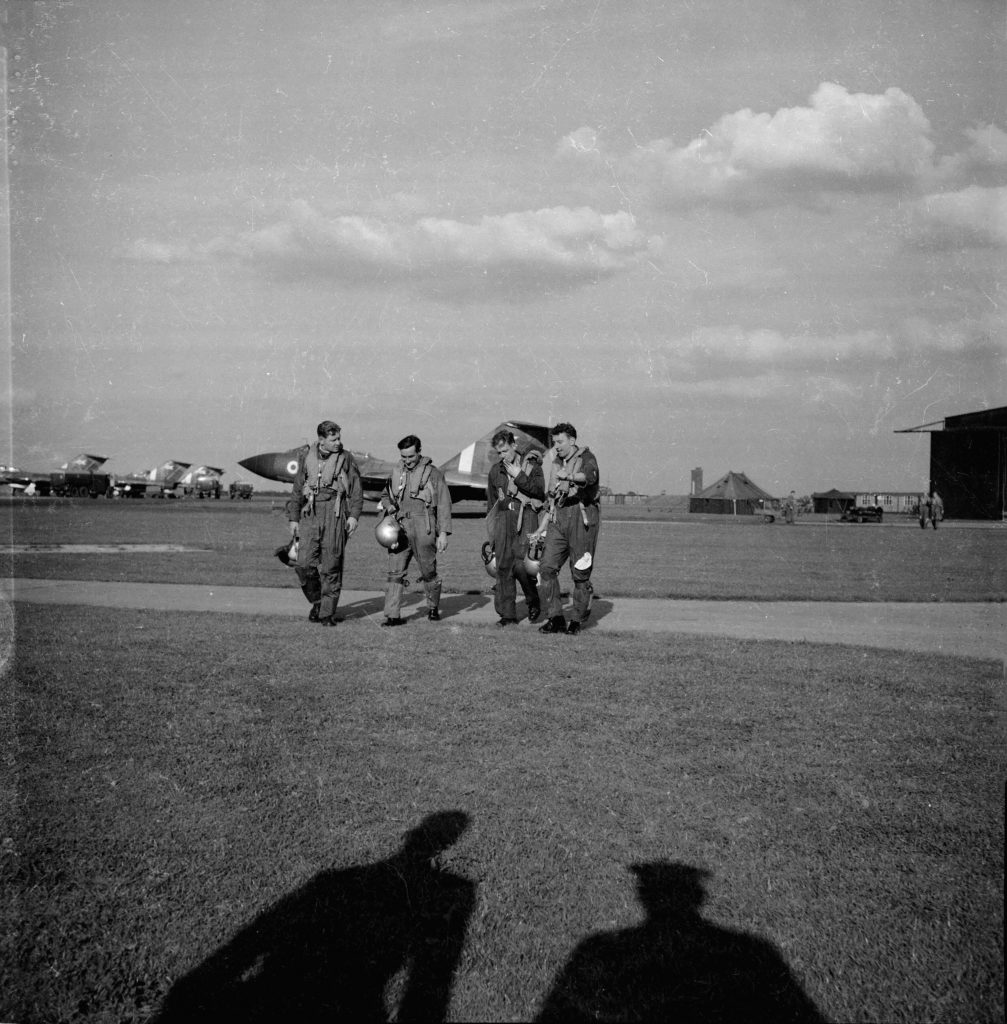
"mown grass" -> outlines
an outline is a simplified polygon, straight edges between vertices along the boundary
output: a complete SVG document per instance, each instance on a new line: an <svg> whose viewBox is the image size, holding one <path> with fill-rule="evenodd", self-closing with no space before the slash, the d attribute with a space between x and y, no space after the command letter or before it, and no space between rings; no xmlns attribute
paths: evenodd
<svg viewBox="0 0 1007 1024"><path fill-rule="evenodd" d="M492 628L422 626L403 637L360 619L334 630L263 618L33 607L19 609L12 695L17 716L18 821L4 835L5 890L15 894L0 1018L22 1021L143 1021L200 964L236 998L247 989L264 1009L314 989L307 961L336 976L354 941L396 945L395 926L423 911L420 892L360 917L369 865L390 863L406 832L432 812L463 811L470 825L439 865L476 897L451 985L450 1020L524 1020L535 1016L575 947L590 934L629 929L643 919L628 866L669 862L708 871L705 936L729 928L767 941L821 1014L834 1020L997 1020L1003 1017L1003 736L999 715L1003 668L991 662L812 645L587 634L576 643L536 636L520 647ZM317 907L357 906L353 936L343 935L340 916L320 921ZM284 899L269 928L246 928ZM668 953L660 977L688 969ZM399 993L408 982L397 971L388 990Z"/></svg>
<svg viewBox="0 0 1007 1024"><path fill-rule="evenodd" d="M617 596L763 600L912 601L1007 601L1007 530L997 524L949 525L939 531L921 531L911 519L879 524L840 524L825 518L791 527L759 524L751 517L622 518L624 510L606 508L593 581L600 596ZM158 502L52 501L33 504L20 500L0 508L11 517L14 543L172 543L193 545L203 550L182 553L0 554L0 570L17 576L260 586L293 586L293 577L271 554L288 534L280 502ZM439 565L447 592L485 592L490 586L478 553L485 538L482 517L471 512L456 517L450 548ZM378 591L384 586L387 556L373 538L374 516L367 512L347 552L345 588Z"/></svg>

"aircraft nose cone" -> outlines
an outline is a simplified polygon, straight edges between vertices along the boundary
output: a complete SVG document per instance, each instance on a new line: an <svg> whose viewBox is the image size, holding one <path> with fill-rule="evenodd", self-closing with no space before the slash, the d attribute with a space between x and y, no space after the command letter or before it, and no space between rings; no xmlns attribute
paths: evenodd
<svg viewBox="0 0 1007 1024"><path fill-rule="evenodd" d="M267 479L289 482L293 480L296 469L296 462L289 453L275 452L257 454L239 461L239 465L250 472Z"/></svg>

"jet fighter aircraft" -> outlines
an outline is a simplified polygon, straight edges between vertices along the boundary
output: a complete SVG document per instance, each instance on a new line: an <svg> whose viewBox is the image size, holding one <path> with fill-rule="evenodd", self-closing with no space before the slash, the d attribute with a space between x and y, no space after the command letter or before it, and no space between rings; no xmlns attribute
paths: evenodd
<svg viewBox="0 0 1007 1024"><path fill-rule="evenodd" d="M550 445L549 428L542 425L516 421L508 421L499 424L439 467L450 490L452 502L471 500L485 502L489 469L497 458L491 444L493 436L500 430L512 431L522 454L532 449L542 453ZM270 452L252 456L238 462L243 468L264 478L291 484L296 473L299 457L305 445L282 452ZM373 502L379 500L398 462L381 459L366 453L352 452L360 470L365 497Z"/></svg>
<svg viewBox="0 0 1007 1024"><path fill-rule="evenodd" d="M139 474L114 475L111 482L112 491L128 498L141 498L149 492L154 496L163 498L167 494L174 496L174 492L181 480L183 475L191 464L174 460L168 460L161 465Z"/></svg>
<svg viewBox="0 0 1007 1024"><path fill-rule="evenodd" d="M198 498L211 497L219 500L222 491L221 478L225 471L225 469L203 465L189 471L182 476L179 482L183 488L183 493L187 495L195 494Z"/></svg>
<svg viewBox="0 0 1007 1024"><path fill-rule="evenodd" d="M88 484L85 493L89 486L93 476L107 460L107 457L81 453L62 465L59 471L53 472L24 471L10 466L0 473L0 484L6 484L16 492L22 492L26 495L36 495L45 496L53 493L54 489L64 489L68 478L76 489L78 476L82 482L87 477Z"/></svg>

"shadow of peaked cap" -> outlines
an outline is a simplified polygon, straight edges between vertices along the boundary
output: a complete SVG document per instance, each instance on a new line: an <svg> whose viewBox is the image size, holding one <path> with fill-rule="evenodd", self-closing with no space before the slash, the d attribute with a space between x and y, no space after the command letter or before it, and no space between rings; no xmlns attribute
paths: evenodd
<svg viewBox="0 0 1007 1024"><path fill-rule="evenodd" d="M411 853L431 857L449 848L457 842L467 829L470 821L469 815L461 811L445 811L426 816L417 826L406 833L403 842L403 848Z"/></svg>
<svg viewBox="0 0 1007 1024"><path fill-rule="evenodd" d="M701 868L678 862L657 861L631 864L628 869L636 876L641 900L650 911L698 909L705 899L705 882L712 874Z"/></svg>

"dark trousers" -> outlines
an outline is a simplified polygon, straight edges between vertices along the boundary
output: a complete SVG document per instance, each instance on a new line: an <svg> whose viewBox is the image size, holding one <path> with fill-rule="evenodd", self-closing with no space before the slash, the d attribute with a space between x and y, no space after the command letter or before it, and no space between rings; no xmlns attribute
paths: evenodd
<svg viewBox="0 0 1007 1024"><path fill-rule="evenodd" d="M497 567L497 578L494 593L494 608L501 618L516 619L516 589L519 582L528 608L539 606L539 596L535 577L528 572L524 564L524 558L528 549L529 537L538 527L538 515L530 508L525 509L522 516L519 510L519 503L497 504L492 541ZM519 517L521 521L520 533L518 529Z"/></svg>
<svg viewBox="0 0 1007 1024"><path fill-rule="evenodd" d="M590 582L593 569L593 560L600 528L600 511L597 505L583 506L577 504L556 510L556 522L550 522L547 529L545 547L540 563L539 590L545 614L550 618L562 616L563 611L558 574L569 558L574 587L571 621L584 622L589 616L592 592ZM589 552L592 557L592 566L586 569L577 569L574 564Z"/></svg>
<svg viewBox="0 0 1007 1024"><path fill-rule="evenodd" d="M299 527L298 562L298 575L302 582L302 588L306 588L312 569L316 570L320 584L319 591L319 618L327 618L334 615L341 595L346 537L346 519L341 502L334 501L316 502L312 513L303 509Z"/></svg>
<svg viewBox="0 0 1007 1024"><path fill-rule="evenodd" d="M389 552L388 573L384 609L384 615L388 618L400 618L402 600L406 584L406 572L413 558L417 560L429 609L438 609L442 584L437 574L436 547L436 525L431 514L431 532L427 533L427 520L425 516L401 518L400 523L408 541L406 548L396 552Z"/></svg>

